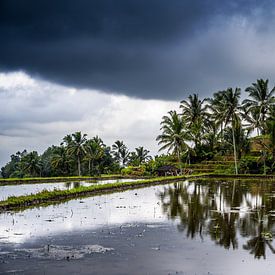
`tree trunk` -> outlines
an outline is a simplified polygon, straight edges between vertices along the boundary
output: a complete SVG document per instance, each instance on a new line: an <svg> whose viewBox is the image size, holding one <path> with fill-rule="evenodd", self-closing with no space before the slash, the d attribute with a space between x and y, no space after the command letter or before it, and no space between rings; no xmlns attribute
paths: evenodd
<svg viewBox="0 0 275 275"><path fill-rule="evenodd" d="M92 171L92 175L94 175L94 161L93 159L91 163Z"/></svg>
<svg viewBox="0 0 275 275"><path fill-rule="evenodd" d="M80 158L78 155L78 175L81 176L81 167Z"/></svg>
<svg viewBox="0 0 275 275"><path fill-rule="evenodd" d="M235 168L235 172L236 176L238 174L237 159L236 146L235 137L234 126L232 122L232 128L233 142L234 156Z"/></svg>
<svg viewBox="0 0 275 275"><path fill-rule="evenodd" d="M180 174L182 175L183 174L181 162L180 157L180 153L181 152L177 151L177 155L180 168Z"/></svg>
<svg viewBox="0 0 275 275"><path fill-rule="evenodd" d="M88 165L89 175L91 175L91 160L89 160Z"/></svg>
<svg viewBox="0 0 275 275"><path fill-rule="evenodd" d="M264 159L264 175L266 175L266 153L264 149L263 153L264 157L263 155Z"/></svg>

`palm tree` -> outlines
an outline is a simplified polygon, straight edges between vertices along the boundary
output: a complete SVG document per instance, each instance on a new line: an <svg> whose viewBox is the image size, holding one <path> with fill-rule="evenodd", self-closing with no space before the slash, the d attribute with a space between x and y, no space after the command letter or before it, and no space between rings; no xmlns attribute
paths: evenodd
<svg viewBox="0 0 275 275"><path fill-rule="evenodd" d="M94 170L94 162L97 160L101 159L104 155L104 150L102 146L97 141L99 140L95 139L93 139L87 141L84 146L85 150L85 160L89 161L88 162L88 164L89 176Z"/></svg>
<svg viewBox="0 0 275 275"><path fill-rule="evenodd" d="M207 115L207 105L204 104L205 100L206 99L200 100L198 94L192 94L194 95L189 95L188 100L182 100L181 103L180 107L182 110L182 115L185 120L188 121L187 126L188 127L189 127L201 121L202 120L206 119Z"/></svg>
<svg viewBox="0 0 275 275"><path fill-rule="evenodd" d="M254 130L255 128L258 136L261 129L260 114L257 109L250 109L246 107L248 106L243 105L242 108L243 112L242 113L242 117L247 123L245 126L249 133L253 132Z"/></svg>
<svg viewBox="0 0 275 275"><path fill-rule="evenodd" d="M147 160L151 160L152 158L149 154L150 151L146 149L143 149L145 148L141 146L137 148L135 148L136 152L135 151L138 163L142 164L143 163L147 161Z"/></svg>
<svg viewBox="0 0 275 275"><path fill-rule="evenodd" d="M122 165L125 166L127 163L129 159L130 153L129 155L129 150L125 147L127 146L123 147L120 151L120 157Z"/></svg>
<svg viewBox="0 0 275 275"><path fill-rule="evenodd" d="M113 154L115 158L116 161L120 164L122 161L122 154L124 154L124 158L125 158L127 154L127 150L126 145L122 142L124 141L121 141L117 140L112 146Z"/></svg>
<svg viewBox="0 0 275 275"><path fill-rule="evenodd" d="M212 120L213 121L214 121L217 127L220 127L220 137L222 141L223 139L223 130L225 125L224 124L223 118L224 106L224 91L219 91L215 93L214 93L212 98L207 99L208 103L208 107L210 110L211 111L210 116Z"/></svg>
<svg viewBox="0 0 275 275"><path fill-rule="evenodd" d="M233 88L228 88L227 90L223 92L223 97L221 102L220 111L220 117L224 123L225 126L229 124L231 124L232 133L233 145L234 155L235 169L235 173L238 174L237 159L236 143L235 136L235 130L237 126L238 123L240 123L240 112L241 110L239 102L241 92L240 88L235 88L235 90L231 89Z"/></svg>
<svg viewBox="0 0 275 275"><path fill-rule="evenodd" d="M249 152L250 145L249 140L249 132L248 130L243 128L241 122L242 121L237 121L234 130L236 131L235 132L236 152L239 159L242 155ZM226 145L228 144L232 149L233 143L233 134L232 130L228 127L224 129L224 144Z"/></svg>
<svg viewBox="0 0 275 275"><path fill-rule="evenodd" d="M182 117L175 111L171 111L167 114L169 115L162 118L161 126L160 130L162 130L162 134L157 137L156 140L158 141L158 145L162 145L162 146L159 150L159 151L163 150L167 150L169 154L171 152L177 156L179 165L180 165L181 160L180 159L181 152L189 146L186 143L187 137L187 132L185 126L186 126Z"/></svg>
<svg viewBox="0 0 275 275"><path fill-rule="evenodd" d="M262 149L262 156L260 159L260 161L262 161L264 165L264 174L266 174L266 166L265 164L268 157L270 157L271 161L271 171L273 171L275 167L275 120L273 119L268 119L266 124L267 126L267 130L268 138L264 139L259 139L257 142L261 145Z"/></svg>
<svg viewBox="0 0 275 275"><path fill-rule="evenodd" d="M70 141L67 148L68 152L69 155L73 155L76 156L77 160L78 171L78 175L81 176L81 159L85 154L85 150L84 145L86 141L87 134L83 134L82 136L81 132L76 132L72 134Z"/></svg>
<svg viewBox="0 0 275 275"><path fill-rule="evenodd" d="M274 95L275 91L275 87L273 87L271 91L269 91L268 84L268 78L267 80L259 79L256 83L252 83L252 85L244 90L249 93L249 97L252 99L247 99L243 101L243 105L251 112L256 111L259 115L258 117L259 125L261 129L261 133L264 134L266 133L266 120L270 111L271 106L274 105L275 101Z"/></svg>
<svg viewBox="0 0 275 275"><path fill-rule="evenodd" d="M21 162L21 163L23 170L28 172L31 176L35 176L40 174L41 168L41 164L39 156L37 152L36 151L32 151L34 152L31 152L22 157Z"/></svg>
<svg viewBox="0 0 275 275"><path fill-rule="evenodd" d="M97 135L96 136L92 138L93 142L97 143L99 146L104 147L106 146L101 138Z"/></svg>
<svg viewBox="0 0 275 275"><path fill-rule="evenodd" d="M192 94L194 95L189 95L188 100L182 100L180 106L182 110L182 116L186 123L186 126L190 129L190 133L192 133L193 138L192 140L194 141L196 150L198 150L198 148L201 144L202 135L205 129L205 127L204 129L205 123L208 119L208 114L207 110L208 106L205 104L206 100L207 99L200 100L198 94Z"/></svg>
<svg viewBox="0 0 275 275"><path fill-rule="evenodd" d="M61 141L61 146L65 145L66 147L70 146L73 142L72 135L68 135L70 134L67 135L64 137L62 143Z"/></svg>
<svg viewBox="0 0 275 275"><path fill-rule="evenodd" d="M68 163L69 162L67 152L65 147L63 146L59 146L61 147L55 147L54 149L54 153L51 160L51 165L52 165L54 169L60 169L62 174L65 174L69 172Z"/></svg>

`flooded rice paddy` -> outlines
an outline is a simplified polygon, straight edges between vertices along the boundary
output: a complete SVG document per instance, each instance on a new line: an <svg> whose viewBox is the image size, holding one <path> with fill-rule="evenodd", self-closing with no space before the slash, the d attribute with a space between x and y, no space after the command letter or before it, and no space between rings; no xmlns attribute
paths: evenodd
<svg viewBox="0 0 275 275"><path fill-rule="evenodd" d="M86 187L88 186L102 184L113 183L128 182L135 181L138 179L110 179L106 180L86 181L65 182L45 183L30 184L10 185L0 186L0 201L6 199L10 196L18 196L34 194L38 193L44 190L52 191L57 190L65 190L75 188L82 186Z"/></svg>
<svg viewBox="0 0 275 275"><path fill-rule="evenodd" d="M197 180L180 182L104 195L71 200L61 204L29 209L19 212L6 212L0 214L0 273L31 274L186 274L274 274L275 266L275 182Z"/></svg>

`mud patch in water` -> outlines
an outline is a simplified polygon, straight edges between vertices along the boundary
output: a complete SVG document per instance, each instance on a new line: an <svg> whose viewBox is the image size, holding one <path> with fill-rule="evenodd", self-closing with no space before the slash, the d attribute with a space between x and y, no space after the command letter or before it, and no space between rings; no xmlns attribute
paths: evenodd
<svg viewBox="0 0 275 275"><path fill-rule="evenodd" d="M17 249L15 251L20 253L27 254L26 256L30 258L46 259L53 260L65 260L80 259L88 255L95 253L104 253L109 252L115 250L112 248L104 247L100 245L96 244L94 245L85 245L76 247L70 246L48 245L45 246L41 248Z"/></svg>

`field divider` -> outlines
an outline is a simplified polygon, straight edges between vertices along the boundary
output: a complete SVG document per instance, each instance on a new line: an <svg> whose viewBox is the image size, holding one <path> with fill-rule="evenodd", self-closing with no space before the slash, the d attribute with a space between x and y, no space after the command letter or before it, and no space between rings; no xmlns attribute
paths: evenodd
<svg viewBox="0 0 275 275"><path fill-rule="evenodd" d="M44 190L38 193L34 194L19 196L12 196L3 201L0 201L0 212L11 210L20 210L35 206L39 206L57 203L72 199L85 197L129 190L131 189L135 189L157 185L171 183L180 180L190 180L198 178L205 179L209 178L218 179L258 179L269 180L267 179L275 180L275 175L254 175L242 174L238 175L226 174L204 173L196 174L178 176L158 177L147 179L129 182L112 183L108 183L100 185L93 185L86 187L82 186L75 188L67 190L58 190L50 191Z"/></svg>
<svg viewBox="0 0 275 275"><path fill-rule="evenodd" d="M89 196L122 191L132 189L147 187L154 185L164 184L169 183L180 180L184 180L194 178L201 177L205 174L200 174L196 175L189 175L179 176L161 177L148 179L137 181L130 182L112 183L108 183L100 185L94 185L86 187L82 186L68 190L58 190L50 191L44 190L38 193L34 194L19 196L12 196L3 201L0 201L0 212L17 209L26 208L33 206L38 206L46 203L50 203L61 202L65 200Z"/></svg>

